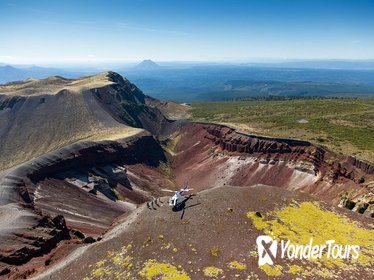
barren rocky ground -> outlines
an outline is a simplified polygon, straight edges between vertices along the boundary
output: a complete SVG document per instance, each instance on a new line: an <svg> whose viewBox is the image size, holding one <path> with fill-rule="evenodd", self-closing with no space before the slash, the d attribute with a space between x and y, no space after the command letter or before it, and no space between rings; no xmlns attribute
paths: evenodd
<svg viewBox="0 0 374 280"><path fill-rule="evenodd" d="M308 195L297 192L291 192L263 185L256 185L252 187L242 187L224 186L200 192L188 200L184 211L174 212L164 203L155 210L149 209L144 206L135 213L133 221L124 221L125 227L113 236L92 245L71 263L51 274L47 274L37 279L66 279L66 274L75 279L249 279L263 279L276 276L280 279L307 278L333 278L346 279L350 277L357 279L369 279L372 272L372 261L374 250L372 242L373 226L369 218L362 217L358 219L354 213L318 202ZM296 260L292 261L278 260L275 267L266 266L259 268L257 261L256 237L265 231L259 226L261 222L266 222L276 235L296 240L304 237L303 218L316 226L310 228L310 236L316 239L328 238L337 233L351 242L357 242L365 248L365 256L370 259L360 265L349 262L345 264L325 261L313 262ZM298 236L293 236L292 230L299 229ZM252 214L256 212L262 213L263 219ZM323 232L318 232L327 225ZM349 221L347 227L342 225Z"/></svg>

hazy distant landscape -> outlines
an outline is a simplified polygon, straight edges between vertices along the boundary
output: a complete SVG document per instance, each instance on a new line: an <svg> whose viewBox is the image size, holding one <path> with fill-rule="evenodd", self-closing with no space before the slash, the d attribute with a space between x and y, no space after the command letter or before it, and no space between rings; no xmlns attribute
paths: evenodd
<svg viewBox="0 0 374 280"><path fill-rule="evenodd" d="M232 100L240 98L289 97L363 97L370 98L374 96L374 63L370 61L357 62L345 61L334 62L330 61L323 61L311 63L307 61L278 63L231 64L215 63L158 63L148 60L135 64L128 64L122 67L116 66L112 69L127 77L148 95L161 99L187 102L196 101L213 101ZM7 66L0 66L0 83L3 83L31 78L44 78L57 75L69 78L77 78L82 76L96 74L103 71L106 67L102 66L90 67L51 68L31 66Z"/></svg>

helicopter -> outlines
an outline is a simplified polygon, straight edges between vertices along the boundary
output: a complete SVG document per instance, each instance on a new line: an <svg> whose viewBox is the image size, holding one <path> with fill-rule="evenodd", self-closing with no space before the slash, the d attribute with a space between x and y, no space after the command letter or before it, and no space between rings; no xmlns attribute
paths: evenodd
<svg viewBox="0 0 374 280"><path fill-rule="evenodd" d="M180 190L180 191L175 192L174 196L172 196L169 200L169 206L174 207L178 204L178 202L180 199L184 194L186 192L193 190L188 187L188 185L185 185L185 187L181 189Z"/></svg>

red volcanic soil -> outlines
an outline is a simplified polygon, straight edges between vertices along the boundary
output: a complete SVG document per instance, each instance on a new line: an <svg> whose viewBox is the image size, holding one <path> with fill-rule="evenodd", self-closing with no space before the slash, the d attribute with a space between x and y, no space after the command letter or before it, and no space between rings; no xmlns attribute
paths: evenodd
<svg viewBox="0 0 374 280"><path fill-rule="evenodd" d="M223 185L248 186L255 184L266 184L290 190L300 190L324 200L338 204L343 194L350 192L351 198L357 201L365 196L365 200L374 201L373 191L358 182L362 176L368 181L374 178L374 169L372 165L347 156L339 155L305 141L262 137L237 133L235 130L225 126L195 123L183 127L179 133L181 137L174 151L176 155L174 161L176 181L180 185L187 181L191 186L197 190ZM178 134L173 136L178 138Z"/></svg>

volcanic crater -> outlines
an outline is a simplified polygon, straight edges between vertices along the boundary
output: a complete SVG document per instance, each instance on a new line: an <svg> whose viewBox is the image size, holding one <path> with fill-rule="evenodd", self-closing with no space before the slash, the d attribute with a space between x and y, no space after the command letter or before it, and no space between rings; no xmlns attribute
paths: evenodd
<svg viewBox="0 0 374 280"><path fill-rule="evenodd" d="M20 82L0 86L1 141L0 148L3 153L1 158L0 191L0 238L2 245L0 251L0 275L11 279L33 276L58 263L78 247L94 242L99 243L115 229L156 197L161 197L165 205L170 191L175 191L185 184L189 185L197 196L217 188L233 188L266 185L278 188L262 187L270 193L285 194L297 191L329 205L347 208L361 214L349 214L356 219L365 221L374 215L373 185L366 183L374 180L374 166L350 156L338 154L307 141L266 137L242 134L227 126L205 123L196 123L181 119L172 121L166 117L165 106L158 107L158 101L145 95L134 85L116 73L108 72L96 76L73 80L56 77L43 80Z"/></svg>

